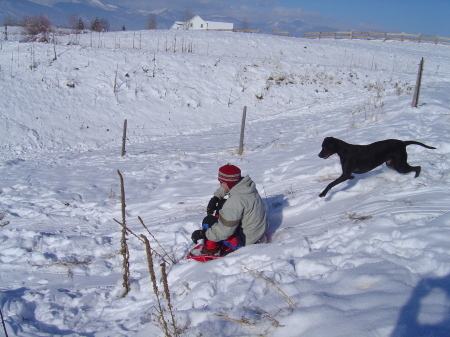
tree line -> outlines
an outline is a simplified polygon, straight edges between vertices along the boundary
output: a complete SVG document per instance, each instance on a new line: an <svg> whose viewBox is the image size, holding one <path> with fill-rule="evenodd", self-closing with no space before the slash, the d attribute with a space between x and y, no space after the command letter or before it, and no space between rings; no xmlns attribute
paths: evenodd
<svg viewBox="0 0 450 337"><path fill-rule="evenodd" d="M24 16L22 20L20 21L12 17L8 17L4 19L5 38L7 41L7 26L17 26L22 27L22 31L23 35L27 36L27 40L30 41L49 42L51 33L53 32L53 27L50 18L42 14L37 15ZM109 31L109 23L107 19L99 18L97 17L89 23L85 23L83 19L74 15L68 17L69 28L73 29L77 32L88 30L99 32L104 32Z"/></svg>
<svg viewBox="0 0 450 337"><path fill-rule="evenodd" d="M4 23L5 31L8 26L18 26L23 28L23 34L35 38L32 40L38 40L44 42L47 40L49 35L52 31L52 24L50 18L42 14L37 15L24 16L22 20L18 20L13 17L9 17L5 18ZM75 15L70 15L67 19L69 24L69 28L73 29L78 32L81 32L85 30L89 30L99 32L108 32L110 27L107 19L97 17L90 22L86 23L82 18Z"/></svg>

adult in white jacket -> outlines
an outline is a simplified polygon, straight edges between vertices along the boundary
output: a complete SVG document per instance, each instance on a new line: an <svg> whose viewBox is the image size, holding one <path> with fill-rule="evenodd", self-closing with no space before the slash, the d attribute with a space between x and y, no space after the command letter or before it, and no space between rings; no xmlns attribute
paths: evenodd
<svg viewBox="0 0 450 337"><path fill-rule="evenodd" d="M220 183L220 187L214 192L214 195L208 204L207 211L208 215L203 221L203 229L192 232L192 239L195 244L200 239L204 239L204 245L199 253L211 255L218 254L222 243L235 250L246 245L257 243L265 241L267 229L267 219L264 205L254 183L249 176L241 177L241 171L238 167L228 164L219 168L218 179ZM215 216L212 215L214 211L218 211Z"/></svg>

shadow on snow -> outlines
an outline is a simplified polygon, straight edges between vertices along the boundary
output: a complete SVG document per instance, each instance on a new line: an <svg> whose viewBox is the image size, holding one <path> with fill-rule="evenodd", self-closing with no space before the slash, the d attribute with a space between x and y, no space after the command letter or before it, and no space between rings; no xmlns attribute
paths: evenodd
<svg viewBox="0 0 450 337"><path fill-rule="evenodd" d="M408 301L401 309L397 323L391 337L422 337L426 336L441 337L445 337L450 336L450 274L442 278L424 278L415 287ZM424 306L427 299L435 291L442 293L434 295L443 296L441 304L443 304L445 309L443 313L439 309L435 310L440 313L427 312L427 317L424 317ZM433 316L432 323L425 322L430 321L430 316ZM433 317L435 315L440 317Z"/></svg>

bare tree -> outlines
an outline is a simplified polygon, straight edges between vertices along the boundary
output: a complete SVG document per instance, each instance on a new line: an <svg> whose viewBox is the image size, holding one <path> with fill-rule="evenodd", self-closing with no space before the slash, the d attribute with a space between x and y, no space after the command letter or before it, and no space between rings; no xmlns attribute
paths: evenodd
<svg viewBox="0 0 450 337"><path fill-rule="evenodd" d="M247 18L243 18L241 25L241 29L246 30L250 29L249 28L249 23Z"/></svg>
<svg viewBox="0 0 450 337"><path fill-rule="evenodd" d="M19 26L20 24L18 20L14 17L13 16L9 16L4 19L4 25L7 26Z"/></svg>
<svg viewBox="0 0 450 337"><path fill-rule="evenodd" d="M194 17L193 16L192 12L188 7L183 13L182 21L185 22L189 21L189 20Z"/></svg>
<svg viewBox="0 0 450 337"><path fill-rule="evenodd" d="M78 18L76 14L71 14L67 16L67 20L70 28L76 30L76 27L78 22Z"/></svg>
<svg viewBox="0 0 450 337"><path fill-rule="evenodd" d="M42 14L36 16L24 16L22 23L22 27L24 35L27 35L30 41L49 42L49 35L52 29L50 19Z"/></svg>
<svg viewBox="0 0 450 337"><path fill-rule="evenodd" d="M110 27L109 23L107 19L101 19L100 22L100 26L102 31L104 32L109 31Z"/></svg>
<svg viewBox="0 0 450 337"><path fill-rule="evenodd" d="M156 16L155 14L151 14L148 19L147 24L147 29L152 30L158 29L157 28L156 20Z"/></svg>

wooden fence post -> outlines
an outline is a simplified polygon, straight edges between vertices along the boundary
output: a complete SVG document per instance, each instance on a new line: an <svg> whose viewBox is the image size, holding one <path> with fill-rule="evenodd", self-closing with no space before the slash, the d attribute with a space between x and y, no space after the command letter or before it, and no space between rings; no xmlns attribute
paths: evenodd
<svg viewBox="0 0 450 337"><path fill-rule="evenodd" d="M244 136L245 124L246 116L247 106L244 106L242 118L241 128L240 139L238 154L241 155L243 151L243 142Z"/></svg>
<svg viewBox="0 0 450 337"><path fill-rule="evenodd" d="M6 337L8 337L8 333L7 332L6 327L3 316L1 309L0 308L0 312L1 322L3 326L5 334Z"/></svg>
<svg viewBox="0 0 450 337"><path fill-rule="evenodd" d="M124 156L126 152L125 150L126 134L127 125L127 121L125 118L124 123L123 131L122 144L122 149L121 156Z"/></svg>
<svg viewBox="0 0 450 337"><path fill-rule="evenodd" d="M424 61L423 56L419 65L419 69L418 73L414 95L412 103L412 107L417 107L418 105L419 97L421 82L423 67L423 65Z"/></svg>

